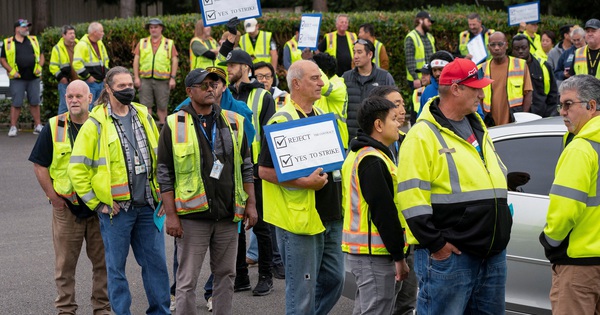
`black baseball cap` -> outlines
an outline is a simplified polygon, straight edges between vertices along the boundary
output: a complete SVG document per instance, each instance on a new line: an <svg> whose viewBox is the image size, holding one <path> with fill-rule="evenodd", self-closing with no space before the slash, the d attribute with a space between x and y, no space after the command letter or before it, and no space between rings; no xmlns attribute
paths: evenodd
<svg viewBox="0 0 600 315"><path fill-rule="evenodd" d="M214 80L216 81L220 79L220 77L217 73L208 71L204 69L198 68L189 72L185 79L185 83L186 87L191 87L192 85L201 83L205 80L207 76L211 75Z"/></svg>
<svg viewBox="0 0 600 315"><path fill-rule="evenodd" d="M246 64L247 65L251 67L252 67L253 64L251 56L246 52L242 50L239 49L235 49L230 52L229 53L226 58L226 61L220 62L219 65L224 66L225 66L230 63Z"/></svg>
<svg viewBox="0 0 600 315"><path fill-rule="evenodd" d="M434 20L431 16L427 11L421 11L415 16L418 18L426 18L430 20L433 24L435 22Z"/></svg>

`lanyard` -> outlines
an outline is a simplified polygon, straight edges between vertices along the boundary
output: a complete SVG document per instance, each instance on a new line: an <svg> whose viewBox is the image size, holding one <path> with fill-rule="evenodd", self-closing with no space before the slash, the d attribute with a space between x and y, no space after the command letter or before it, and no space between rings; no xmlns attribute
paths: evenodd
<svg viewBox="0 0 600 315"><path fill-rule="evenodd" d="M216 154L214 147L215 140L216 136L216 129L217 121L215 120L213 121L212 132L212 141L209 139L207 134L204 128L203 124L200 124L200 128L203 134L209 143L209 145L212 151L213 155L214 158L217 159Z"/></svg>

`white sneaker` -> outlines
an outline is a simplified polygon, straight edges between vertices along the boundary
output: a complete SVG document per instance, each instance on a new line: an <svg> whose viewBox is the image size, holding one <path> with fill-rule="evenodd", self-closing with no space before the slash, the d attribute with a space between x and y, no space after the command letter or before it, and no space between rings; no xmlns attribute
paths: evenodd
<svg viewBox="0 0 600 315"><path fill-rule="evenodd" d="M9 130L8 135L9 137L13 137L17 136L17 130L16 126L11 126Z"/></svg>
<svg viewBox="0 0 600 315"><path fill-rule="evenodd" d="M43 125L39 124L34 128L33 133L35 135L39 134L42 130L43 129Z"/></svg>
<svg viewBox="0 0 600 315"><path fill-rule="evenodd" d="M172 295L170 297L170 309L171 311L175 311L176 310L176 306L175 297L176 296Z"/></svg>
<svg viewBox="0 0 600 315"><path fill-rule="evenodd" d="M207 302L206 306L209 312L212 312L213 308L212 303L212 297L210 297Z"/></svg>

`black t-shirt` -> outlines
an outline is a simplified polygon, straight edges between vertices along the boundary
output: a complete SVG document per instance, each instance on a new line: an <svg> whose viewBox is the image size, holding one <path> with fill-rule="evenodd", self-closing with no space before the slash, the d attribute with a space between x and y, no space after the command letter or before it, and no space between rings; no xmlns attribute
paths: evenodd
<svg viewBox="0 0 600 315"><path fill-rule="evenodd" d="M598 50L593 50L588 48L587 51L587 60L588 72L587 74L594 76L595 76L598 66L600 59L600 54L599 56L600 49ZM570 67L569 72L570 76L575 76L575 72L574 61ZM569 64L565 63L565 67L569 66L567 65Z"/></svg>
<svg viewBox="0 0 600 315"><path fill-rule="evenodd" d="M350 52L350 48L348 45L348 41L345 35L340 35L336 33L337 39L337 46L336 55L337 65L336 74L340 77L348 70L352 69L352 64L353 60ZM327 50L327 41L326 37L319 43L318 47L319 51L324 52Z"/></svg>
<svg viewBox="0 0 600 315"><path fill-rule="evenodd" d="M341 181L335 181L331 172L328 172L328 182L323 188L315 192L316 208L319 214L321 221L328 222L338 220L342 218L341 197ZM264 136L261 141L261 150L258 163L261 166L274 168L274 166L266 138ZM304 117L303 113L297 112L302 119ZM315 115L313 110L309 117Z"/></svg>
<svg viewBox="0 0 600 315"><path fill-rule="evenodd" d="M40 133L29 157L29 161L37 164L48 169L52 163L53 155L53 150L52 133L49 124L46 124ZM79 218L87 218L93 215L95 213L88 208L86 204L77 195L79 205L74 205L68 200L64 198L69 208L73 214ZM72 145L77 136L78 132L82 125L83 124L77 124L69 121L68 136Z"/></svg>
<svg viewBox="0 0 600 315"><path fill-rule="evenodd" d="M15 45L16 51L15 55L15 59L21 78L19 79L28 80L32 80L37 78L34 73L35 61L35 56L32 44L28 37L25 37L22 43L18 42L15 38L11 43ZM6 58L6 48L3 44L1 55L2 58Z"/></svg>

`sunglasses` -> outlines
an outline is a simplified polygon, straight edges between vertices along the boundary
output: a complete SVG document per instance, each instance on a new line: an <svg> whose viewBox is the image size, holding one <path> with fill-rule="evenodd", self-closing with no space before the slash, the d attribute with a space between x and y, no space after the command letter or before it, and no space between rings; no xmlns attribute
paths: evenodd
<svg viewBox="0 0 600 315"><path fill-rule="evenodd" d="M463 82L472 78L477 78L475 79L479 80L483 79L483 73L480 71L476 71L476 72L462 79L452 81L453 84L460 84Z"/></svg>
<svg viewBox="0 0 600 315"><path fill-rule="evenodd" d="M580 101L576 102L572 101L568 100L570 101L566 101L563 103L559 103L557 106L557 110L560 111L563 109L566 111L568 111L571 106L575 104L587 104L590 102L588 101Z"/></svg>
<svg viewBox="0 0 600 315"><path fill-rule="evenodd" d="M358 40L354 42L354 44L358 44L367 45L370 43L363 39L358 39Z"/></svg>
<svg viewBox="0 0 600 315"><path fill-rule="evenodd" d="M194 88L200 88L202 92L203 91L207 91L209 87L210 87L217 90L219 82L202 82L204 83L196 84L189 87Z"/></svg>

